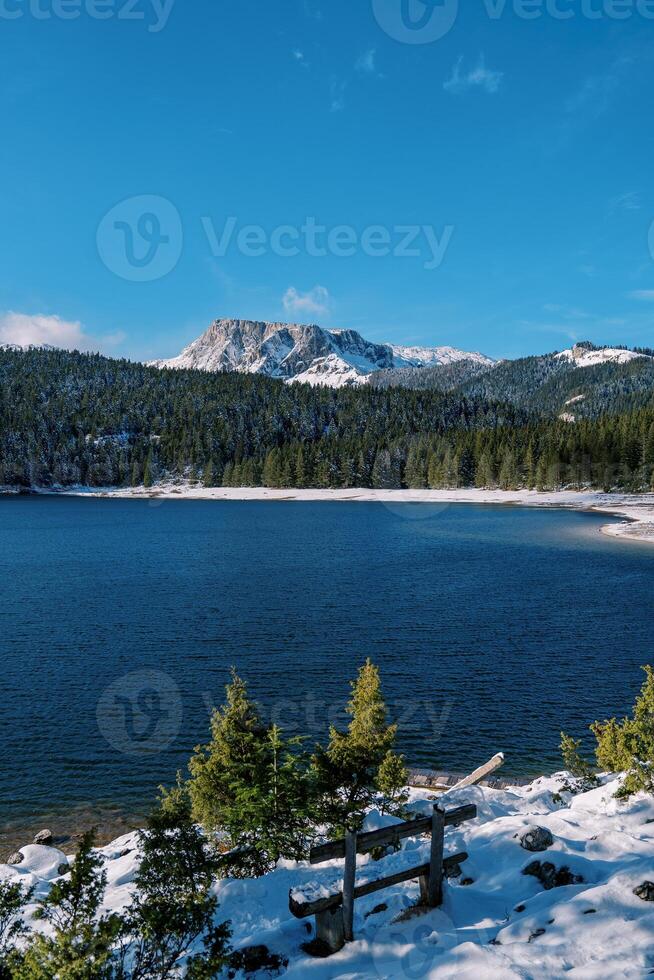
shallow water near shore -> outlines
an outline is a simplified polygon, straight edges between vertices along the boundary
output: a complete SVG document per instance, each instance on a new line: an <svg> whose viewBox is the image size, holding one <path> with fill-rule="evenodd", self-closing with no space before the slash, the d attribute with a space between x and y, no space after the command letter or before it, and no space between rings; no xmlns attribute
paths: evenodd
<svg viewBox="0 0 654 980"><path fill-rule="evenodd" d="M207 739L210 706L220 703L232 663L248 681L265 717L314 742L325 737L329 723L343 724L349 681L367 655L379 663L390 711L399 724L399 743L411 764L459 771L474 767L501 749L508 756L504 774L531 775L561 767L558 746L560 729L582 736L591 720L628 711L641 684L640 665L654 661L654 549L599 535L607 515L461 504L439 506L366 503L163 501L59 497L0 497L0 647L4 704L0 719L0 847L48 821L71 834L98 819L119 828L147 809L159 783L172 781L196 744Z"/></svg>

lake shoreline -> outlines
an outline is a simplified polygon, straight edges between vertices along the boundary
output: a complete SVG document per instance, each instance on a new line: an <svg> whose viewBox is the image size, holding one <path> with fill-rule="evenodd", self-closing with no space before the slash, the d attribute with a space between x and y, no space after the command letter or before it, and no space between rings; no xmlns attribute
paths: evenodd
<svg viewBox="0 0 654 980"><path fill-rule="evenodd" d="M418 505L447 506L451 504L503 505L527 507L568 509L585 512L606 514L616 518L622 518L622 522L603 525L600 532L614 538L654 544L654 493L637 494L566 490L555 491L480 489L431 490L423 489L297 489L204 487L196 484L168 482L149 487L117 488L94 488L79 486L67 488L36 488L26 492L42 495L157 500L198 500L294 502L344 502L381 503L387 506L411 504ZM0 488L0 493L19 494L19 488Z"/></svg>

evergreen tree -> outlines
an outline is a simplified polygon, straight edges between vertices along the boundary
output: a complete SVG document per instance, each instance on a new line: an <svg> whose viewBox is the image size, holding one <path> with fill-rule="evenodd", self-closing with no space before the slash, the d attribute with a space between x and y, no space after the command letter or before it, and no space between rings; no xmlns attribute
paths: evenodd
<svg viewBox="0 0 654 980"><path fill-rule="evenodd" d="M18 941L25 937L28 931L22 920L22 915L25 905L32 899L34 888L26 889L20 884L7 881L0 881L0 980L11 980L21 965L23 956L18 947Z"/></svg>
<svg viewBox="0 0 654 980"><path fill-rule="evenodd" d="M146 458L143 474L143 487L150 488L153 484L153 456L151 448Z"/></svg>
<svg viewBox="0 0 654 980"><path fill-rule="evenodd" d="M654 794L654 668L647 665L644 669L646 677L632 715L619 722L614 718L603 722L595 722L591 728L597 739L597 760L600 767L613 772L625 772L626 776L617 796L624 798L642 790Z"/></svg>
<svg viewBox="0 0 654 980"><path fill-rule="evenodd" d="M82 838L77 856L68 875L54 882L46 896L42 898L36 916L48 923L52 931L51 935L33 934L21 962L12 971L16 980L109 980L113 977L112 948L120 929L120 919L114 915L100 915L99 911L106 885L106 875L102 868L102 860L93 852L94 834L88 831Z"/></svg>
<svg viewBox="0 0 654 980"><path fill-rule="evenodd" d="M203 483L205 487L214 487L214 467L213 460L209 460L205 467L203 474Z"/></svg>
<svg viewBox="0 0 654 980"><path fill-rule="evenodd" d="M228 943L231 931L228 923L214 925L219 904L211 889L220 867L219 862L208 846L206 838L193 821L187 789L179 781L173 791L164 794L159 806L150 817L148 829L140 834L141 859L135 879L135 891L121 927L115 966L115 980L164 980L178 975L178 967L183 961L186 977L199 979L217 976L227 961ZM191 953L200 939L203 945L202 952Z"/></svg>
<svg viewBox="0 0 654 980"><path fill-rule="evenodd" d="M332 725L328 747L316 749L313 762L319 799L318 810L320 817L333 831L339 833L360 828L366 811L376 800L380 768L385 762L383 778L387 787L391 772L391 764L387 757L395 741L396 726L387 724L387 708L383 698L378 670L369 659L360 670L356 681L352 682L352 696L345 709L351 719L346 732L340 732Z"/></svg>
<svg viewBox="0 0 654 980"><path fill-rule="evenodd" d="M406 817L406 805L409 799L409 794L407 789L409 781L409 774L405 764L404 757L396 754L389 750L384 757L379 767L376 779L376 786L380 794L378 802L382 813L389 813L404 818Z"/></svg>
<svg viewBox="0 0 654 980"><path fill-rule="evenodd" d="M475 476L475 485L479 488L485 489L494 487L495 483L493 467L489 452L483 452L477 464Z"/></svg>
<svg viewBox="0 0 654 980"><path fill-rule="evenodd" d="M261 874L273 867L280 857L299 858L305 854L310 828L310 793L306 774L296 753L297 741L285 742L278 728L266 729L255 706L248 697L246 685L233 670L231 681L226 688L226 704L214 712L211 723L212 740L207 746L198 747L189 765L190 774L189 789L193 815L211 835L219 831L225 835L234 853L230 866L236 874Z"/></svg>

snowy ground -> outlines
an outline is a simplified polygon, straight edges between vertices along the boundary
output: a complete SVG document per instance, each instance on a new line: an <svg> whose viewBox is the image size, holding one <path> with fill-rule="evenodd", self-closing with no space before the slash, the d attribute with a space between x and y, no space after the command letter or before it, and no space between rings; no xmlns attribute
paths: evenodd
<svg viewBox="0 0 654 980"><path fill-rule="evenodd" d="M588 491L570 491L542 492L526 490L512 491L473 489L445 490L400 490L336 489L331 490L250 488L208 488L195 484L169 482L150 488L104 488L92 489L81 487L59 491L68 495L158 499L264 500L279 501L338 501L379 502L391 507L397 504L428 504L444 506L453 503L497 504L570 509L601 512L624 518L621 523L614 522L600 528L604 533L617 537L654 542L654 494L623 494Z"/></svg>
<svg viewBox="0 0 654 980"><path fill-rule="evenodd" d="M476 802L479 818L446 833L446 854L464 850L469 853L460 878L447 880L443 908L406 916L418 898L418 883L408 882L356 902L355 941L328 959L312 959L300 947L311 937L306 928L313 920L296 920L288 911L288 890L313 883L319 886L338 885L343 863L336 861L317 867L287 862L266 877L252 881L224 880L216 885L221 905L218 917L232 919L235 948L263 943L289 960L284 977L317 980L381 978L461 978L465 980L556 980L564 976L582 980L641 978L654 970L654 904L635 896L633 889L654 877L654 799L641 795L621 804L612 796L617 785L613 776L593 791L557 802L552 796L560 789L561 777L547 777L525 787L503 790L470 788L448 795L447 806ZM138 858L135 835L128 835L102 849L109 881L108 905L115 909L127 904ZM44 893L55 876L64 855L52 848L31 846L22 849L26 859L17 867L0 866L0 878L18 879ZM365 857L359 858L358 882L428 861L429 840L421 838L405 841L401 851L376 863ZM521 873L534 859L568 869L584 881L545 890L536 878ZM522 848L520 837L533 825L550 830L554 843L544 852L532 853ZM430 813L431 802L421 790L412 792L413 809ZM379 826L379 815L370 814L370 826Z"/></svg>

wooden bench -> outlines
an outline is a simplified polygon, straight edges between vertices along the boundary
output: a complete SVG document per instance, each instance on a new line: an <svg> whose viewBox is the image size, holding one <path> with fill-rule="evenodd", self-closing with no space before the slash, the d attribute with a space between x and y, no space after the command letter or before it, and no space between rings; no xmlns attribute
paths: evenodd
<svg viewBox="0 0 654 980"><path fill-rule="evenodd" d="M446 826L456 826L477 816L477 806L470 804L447 810L434 805L433 814L370 832L347 834L344 839L329 842L310 849L310 864L318 864L332 860L345 859L342 889L308 901L303 898L300 890L290 890L289 907L295 917L304 918L314 915L316 919L316 938L333 953L342 948L345 942L353 940L354 901L390 886L417 879L420 883L421 903L429 907L437 907L443 903L443 879L469 856L464 852L444 857L444 831ZM356 886L356 854L369 852L378 847L397 846L402 839L431 833L431 850L429 862Z"/></svg>

